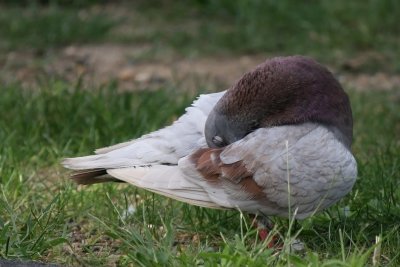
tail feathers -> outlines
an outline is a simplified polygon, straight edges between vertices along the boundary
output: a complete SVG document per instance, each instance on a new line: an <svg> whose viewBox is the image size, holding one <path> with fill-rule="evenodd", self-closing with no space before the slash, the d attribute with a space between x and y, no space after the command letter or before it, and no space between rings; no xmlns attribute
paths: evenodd
<svg viewBox="0 0 400 267"><path fill-rule="evenodd" d="M161 195L197 206L219 209L225 209L213 201L205 190L201 187L185 178L178 166L170 166L164 165L125 167L108 167L113 165L108 160L102 159L102 155L95 155L85 157L66 159L61 163L67 168L78 171L70 177L78 184L87 185L105 182L126 182ZM119 163L114 166L122 166Z"/></svg>
<svg viewBox="0 0 400 267"><path fill-rule="evenodd" d="M79 171L71 175L71 179L74 180L77 184L88 185L96 183L111 182L123 182L119 180L108 175L106 169L95 169L93 170L89 170Z"/></svg>
<svg viewBox="0 0 400 267"><path fill-rule="evenodd" d="M118 179L155 193L177 200L194 205L211 208L220 209L225 209L213 202L206 191L198 185L187 180L183 175L177 166L173 166L157 165L158 166L142 167L135 167L116 169L111 169L107 170L108 174Z"/></svg>
<svg viewBox="0 0 400 267"><path fill-rule="evenodd" d="M83 170L100 169L121 168L126 167L130 167L134 165L143 165L143 163L137 160L130 159L121 157L112 158L103 154L98 155L94 155L79 157L71 158L67 158L62 161L62 165L66 168L74 170Z"/></svg>

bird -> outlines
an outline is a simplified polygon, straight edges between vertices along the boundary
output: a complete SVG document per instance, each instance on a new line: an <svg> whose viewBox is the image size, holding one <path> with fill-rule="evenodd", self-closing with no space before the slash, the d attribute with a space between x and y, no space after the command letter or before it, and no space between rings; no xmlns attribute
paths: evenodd
<svg viewBox="0 0 400 267"><path fill-rule="evenodd" d="M248 214L265 218L273 216L286 218L305 219L331 206L350 192L357 178L357 163L351 151L353 136L353 119L349 98L336 78L326 67L309 57L296 55L268 59L245 74L225 91L200 95L173 124L136 139L96 150L94 155L63 159L64 167L75 171L71 176L72 180L82 185L114 181L125 182L152 192L196 206L218 209L235 209Z"/></svg>

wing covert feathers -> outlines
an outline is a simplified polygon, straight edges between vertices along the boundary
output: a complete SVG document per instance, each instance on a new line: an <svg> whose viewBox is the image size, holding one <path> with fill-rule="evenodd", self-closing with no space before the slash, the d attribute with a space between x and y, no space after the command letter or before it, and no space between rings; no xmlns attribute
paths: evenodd
<svg viewBox="0 0 400 267"><path fill-rule="evenodd" d="M194 205L211 208L220 209L225 209L213 202L206 191L198 185L184 178L178 166L167 166L159 165L157 166L124 168L118 169L111 169L107 170L108 174L118 179L136 186L170 198Z"/></svg>

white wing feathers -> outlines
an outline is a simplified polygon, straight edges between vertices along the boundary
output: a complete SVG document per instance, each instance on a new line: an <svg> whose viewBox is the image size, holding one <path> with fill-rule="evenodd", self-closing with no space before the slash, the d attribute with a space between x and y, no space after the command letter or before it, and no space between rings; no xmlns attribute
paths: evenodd
<svg viewBox="0 0 400 267"><path fill-rule="evenodd" d="M208 115L217 102L225 92L202 95L189 107L186 109L186 113L170 126L164 128L131 141L96 150L96 155L65 159L62 164L67 168L75 170L99 169L127 168L126 167L150 165L165 164L176 165L179 159L187 155L195 149L205 146L204 132L204 126Z"/></svg>
<svg viewBox="0 0 400 267"><path fill-rule="evenodd" d="M134 167L118 169L111 169L107 171L110 175L128 183L132 184L136 186L170 198L174 199L194 205L211 208L217 208L221 209L222 207L213 202L206 191L202 187L186 179L182 174L181 170L176 166L156 165L158 166L146 167Z"/></svg>

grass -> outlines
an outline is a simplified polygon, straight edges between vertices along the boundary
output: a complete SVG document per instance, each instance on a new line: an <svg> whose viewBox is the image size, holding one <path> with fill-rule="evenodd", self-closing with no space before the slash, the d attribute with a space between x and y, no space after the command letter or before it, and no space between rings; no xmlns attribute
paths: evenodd
<svg viewBox="0 0 400 267"><path fill-rule="evenodd" d="M92 43L104 39L104 37L116 22L103 15L101 10L89 9L78 10L74 8L68 7L49 6L45 8L41 8L32 4L29 8L23 8L16 6L0 6L4 11L0 13L0 34L3 38L0 42L0 48L4 50L27 49L35 49L39 52L45 53L46 49L74 43Z"/></svg>
<svg viewBox="0 0 400 267"><path fill-rule="evenodd" d="M40 50L74 43L113 42L135 44L146 44L152 47L146 58L151 58L169 51L178 51L180 55L195 57L206 55L235 55L239 53L288 54L300 54L313 56L326 63L335 64L339 67L348 68L347 62L351 57L363 55L369 58L367 62L353 71L371 72L380 71L400 73L400 66L398 60L399 35L398 18L400 14L400 5L398 1L392 0L379 1L375 0L349 2L344 0L334 1L274 1L270 0L258 1L237 0L233 1L196 0L189 4L184 1L171 1L165 0L149 1L119 1L120 7L119 11L103 5L105 1L89 0L83 2L57 0L53 1L38 1L26 8L22 1L20 6L7 0L1 7L5 12L1 12L0 21L1 48L8 50L27 48L34 48ZM40 2L49 4L43 7Z"/></svg>
<svg viewBox="0 0 400 267"><path fill-rule="evenodd" d="M354 151L359 164L359 178L352 193L329 210L299 223L295 229L308 248L303 254L297 254L284 250L276 254L257 240L255 232L249 226L249 219L234 211L218 211L190 206L124 185L106 184L87 187L77 187L68 180L66 171L61 168L58 162L63 157L89 153L95 148L136 137L165 125L174 120L192 100L193 95L182 94L173 86L152 92L137 92L115 93L115 85L93 91L83 90L58 81L54 81L42 86L42 90L22 90L17 84L1 88L0 137L3 141L0 146L0 258L13 259L27 259L71 265L107 265L111 264L148 266L173 265L235 266L239 265L262 266L268 265L283 266L293 262L298 266L363 266L370 263L376 235L382 237L380 262L391 267L400 264L399 251L400 241L398 222L400 218L399 163L400 154L399 131L399 97L393 92L351 92L355 121L355 138ZM285 220L278 220L278 230L284 236L288 234L289 222Z"/></svg>
<svg viewBox="0 0 400 267"><path fill-rule="evenodd" d="M162 22L165 18L160 15L159 7L165 8L165 15L171 17L172 22L181 23L186 21L195 15L199 17L195 22L200 24L198 29L190 32L192 24L180 25L179 29L169 36L177 39L167 44L176 44L180 47L188 47L186 42L184 46L178 41L201 42L214 44L217 49L228 48L246 52L276 50L282 51L308 48L313 51L318 50L318 47L334 48L365 49L378 48L384 43L388 46L393 40L394 34L398 33L396 18L400 7L396 1L368 1L368 4L356 1L346 5L344 1L328 2L315 1L312 5L308 2L290 1L211 1L198 1L197 5L192 4L190 9L180 2L158 1L151 4L142 3L139 8L144 9L148 17ZM171 27L171 23L163 24L167 27Z"/></svg>
<svg viewBox="0 0 400 267"><path fill-rule="evenodd" d="M81 88L80 80L73 84L42 76L34 90L18 83L0 85L0 259L22 259L70 265L175 266L291 266L372 266L375 248L380 248L377 265L399 266L400 174L400 97L397 90L360 92L349 90L355 120L353 149L358 161L359 177L352 192L329 210L293 225L288 220L278 219L276 232L285 240L283 251L277 252L266 248L249 225L250 219L236 211L217 211L186 205L127 185L107 184L79 187L69 181L67 172L58 164L63 157L88 154L97 148L140 136L174 121L197 94L184 91L176 84L139 92L120 92L116 83L100 88ZM0 17L0 50L5 55L11 51L33 49L41 54L53 49L72 44L107 42L151 45L152 49L143 60L171 51L179 56L229 55L233 56L252 53L275 54L307 54L338 67L348 59L372 52L379 55L354 71L366 72L383 71L391 74L400 72L398 45L400 7L398 1L311 1L228 1L200 0L190 2L158 0L149 5L146 1L122 2L127 12L115 15L102 1L93 0L75 1L37 1L25 8L26 1L8 1L2 1ZM289 251L290 240L297 235L307 247L301 254ZM198 92L206 91L199 83ZM377 235L381 238L380 244L375 242Z"/></svg>

